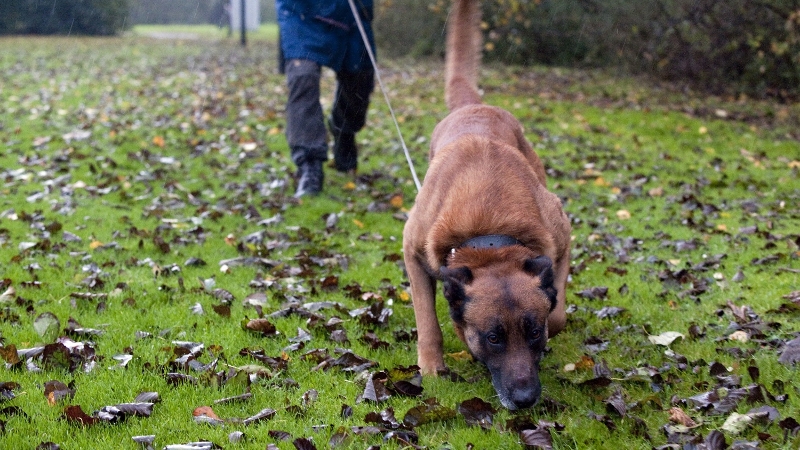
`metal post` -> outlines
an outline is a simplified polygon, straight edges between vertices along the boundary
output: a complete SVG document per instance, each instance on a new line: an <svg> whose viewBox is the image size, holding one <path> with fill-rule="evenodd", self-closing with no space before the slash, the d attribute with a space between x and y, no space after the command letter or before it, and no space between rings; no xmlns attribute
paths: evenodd
<svg viewBox="0 0 800 450"><path fill-rule="evenodd" d="M247 45L246 34L246 12L245 14L246 6L246 0L240 0L241 14L241 44L243 47Z"/></svg>

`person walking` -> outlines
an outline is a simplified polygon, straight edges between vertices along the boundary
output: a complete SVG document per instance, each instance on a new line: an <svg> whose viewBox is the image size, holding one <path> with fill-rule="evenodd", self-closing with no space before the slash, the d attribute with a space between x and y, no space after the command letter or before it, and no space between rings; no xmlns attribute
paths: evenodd
<svg viewBox="0 0 800 450"><path fill-rule="evenodd" d="M354 173L357 167L358 151L355 136L365 125L370 95L374 87L374 70L348 0L275 0L280 34L281 65L286 77L288 92L286 108L286 136L294 163L297 167L297 189L294 197L319 194L322 190L324 178L323 164L328 158L328 139L326 124L334 138L333 152L334 166L338 171ZM337 82L333 106L326 122L320 102L320 78L322 66L334 70ZM373 18L373 0L353 0L373 52L375 48L371 22Z"/></svg>

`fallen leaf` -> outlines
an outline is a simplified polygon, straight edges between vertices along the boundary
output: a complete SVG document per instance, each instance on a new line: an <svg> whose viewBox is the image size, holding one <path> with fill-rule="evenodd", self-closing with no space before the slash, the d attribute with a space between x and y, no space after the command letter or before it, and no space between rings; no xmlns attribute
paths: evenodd
<svg viewBox="0 0 800 450"><path fill-rule="evenodd" d="M535 448L549 450L553 448L552 443L552 437L548 428L539 427L535 429L523 430L519 433L520 439L526 448Z"/></svg>
<svg viewBox="0 0 800 450"><path fill-rule="evenodd" d="M388 429L397 429L402 427L402 424L396 419L394 409L389 407L379 413L371 412L366 415L364 419L365 423L370 423L377 424Z"/></svg>
<svg viewBox="0 0 800 450"><path fill-rule="evenodd" d="M488 430L492 428L493 424L493 415L497 412L491 404L479 398L475 397L461 402L457 405L457 410L464 418L467 424L471 426L476 426Z"/></svg>
<svg viewBox="0 0 800 450"><path fill-rule="evenodd" d="M317 448L312 441L306 438L297 438L292 443L297 450L316 450Z"/></svg>
<svg viewBox="0 0 800 450"><path fill-rule="evenodd" d="M264 336L275 336L279 334L277 328L269 320L265 319L248 319L246 318L241 321L242 330L243 329L259 333Z"/></svg>
<svg viewBox="0 0 800 450"><path fill-rule="evenodd" d="M608 292L608 287L600 286L585 289L576 293L580 297L591 300L606 299Z"/></svg>
<svg viewBox="0 0 800 450"><path fill-rule="evenodd" d="M16 347L14 344L9 344L4 346L0 346L0 355L7 364L12 367L17 365L21 363L20 357Z"/></svg>
<svg viewBox="0 0 800 450"><path fill-rule="evenodd" d="M607 412L616 412L621 417L626 417L627 413L627 406L625 401L620 390L616 390L614 393L603 401L606 405Z"/></svg>
<svg viewBox="0 0 800 450"><path fill-rule="evenodd" d="M698 426L697 422L696 422L687 414L680 408L676 407L669 408L669 420L674 423L682 425L688 428L693 428Z"/></svg>
<svg viewBox="0 0 800 450"><path fill-rule="evenodd" d="M445 421L453 418L457 415L454 409L443 406L435 399L429 399L421 404L408 410L404 416L403 423L406 427L413 428L427 423Z"/></svg>
<svg viewBox="0 0 800 450"><path fill-rule="evenodd" d="M149 391L144 391L137 395L133 402L157 403L161 401L160 396L157 392Z"/></svg>
<svg viewBox="0 0 800 450"><path fill-rule="evenodd" d="M69 422L86 426L90 426L96 424L101 420L96 417L92 417L88 415L84 412L80 406L72 405L65 407L64 416L68 422Z"/></svg>
<svg viewBox="0 0 800 450"><path fill-rule="evenodd" d="M359 397L358 402L365 400L378 403L389 399L390 395L386 386L386 382L388 379L387 375L383 372L377 372L379 373L371 374L368 378L363 392Z"/></svg>
<svg viewBox="0 0 800 450"><path fill-rule="evenodd" d="M0 385L0 403L14 399L17 395L13 392L19 389L20 385L15 382L2 382ZM47 393L44 394L47 396Z"/></svg>
<svg viewBox="0 0 800 450"><path fill-rule="evenodd" d="M0 303L8 303L12 301L13 301L16 296L16 290L13 286L9 286L1 295L0 293Z"/></svg>
<svg viewBox="0 0 800 450"><path fill-rule="evenodd" d="M779 362L786 365L793 365L800 361L800 338L796 338L785 343L783 347L780 352L780 356L778 359Z"/></svg>
<svg viewBox="0 0 800 450"><path fill-rule="evenodd" d="M213 419L220 420L220 419L216 414L211 407L207 406L201 406L196 408L192 411L193 416L205 416Z"/></svg>
<svg viewBox="0 0 800 450"><path fill-rule="evenodd" d="M742 330L738 330L728 335L728 339L734 341L745 343L749 341L749 335L746 331Z"/></svg>
<svg viewBox="0 0 800 450"><path fill-rule="evenodd" d="M461 352L452 353L448 353L447 356L455 361L471 361L473 360L472 356L469 352L465 351L459 351Z"/></svg>
<svg viewBox="0 0 800 450"><path fill-rule="evenodd" d="M648 336L649 341L654 344L664 346L669 346L675 341L679 339L683 339L685 336L681 333L672 331L668 331L660 334L661 335L652 335Z"/></svg>
<svg viewBox="0 0 800 450"><path fill-rule="evenodd" d="M733 412L725 421L720 428L724 431L731 434L739 434L745 430L749 424L753 421L753 417L747 414L741 414Z"/></svg>
<svg viewBox="0 0 800 450"><path fill-rule="evenodd" d="M44 312L36 317L33 322L33 326L37 333L42 338L44 342L53 342L58 337L60 330L60 321L55 315L49 312Z"/></svg>
<svg viewBox="0 0 800 450"><path fill-rule="evenodd" d="M254 415L247 418L243 420L243 425L248 425L264 421L269 420L274 417L277 413L277 411L273 409L269 408L265 408L260 411Z"/></svg>
<svg viewBox="0 0 800 450"><path fill-rule="evenodd" d="M62 382L56 380L52 380L45 383L44 394L50 406L54 406L63 399L71 400L77 392Z"/></svg>
<svg viewBox="0 0 800 450"><path fill-rule="evenodd" d="M705 446L707 450L724 450L728 448L728 446L724 434L717 430L712 430L706 437L704 441Z"/></svg>

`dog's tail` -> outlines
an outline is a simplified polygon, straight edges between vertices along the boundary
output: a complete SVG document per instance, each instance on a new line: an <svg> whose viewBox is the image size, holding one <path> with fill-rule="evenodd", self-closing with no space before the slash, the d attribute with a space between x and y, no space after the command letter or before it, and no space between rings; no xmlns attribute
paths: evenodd
<svg viewBox="0 0 800 450"><path fill-rule="evenodd" d="M454 0L453 8L447 25L445 76L445 101L450 111L472 104L480 104L481 100L477 84L481 56L482 36L480 27L481 15L481 6L479 0Z"/></svg>

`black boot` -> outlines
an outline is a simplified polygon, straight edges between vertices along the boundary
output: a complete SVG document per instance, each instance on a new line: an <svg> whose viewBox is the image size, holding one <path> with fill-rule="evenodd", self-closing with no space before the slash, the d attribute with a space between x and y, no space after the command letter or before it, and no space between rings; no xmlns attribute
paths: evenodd
<svg viewBox="0 0 800 450"><path fill-rule="evenodd" d="M328 127L334 138L333 154L334 158L334 167L341 172L348 172L355 171L357 167L357 160L358 152L355 139L355 134L345 132L334 125L332 116L327 119Z"/></svg>
<svg viewBox="0 0 800 450"><path fill-rule="evenodd" d="M313 196L319 194L322 190L324 176L322 164L322 160L311 160L303 162L299 165L297 174L298 180L296 193L294 195L295 198L299 198L303 196L309 195Z"/></svg>
<svg viewBox="0 0 800 450"><path fill-rule="evenodd" d="M337 170L341 172L346 172L355 171L357 167L357 160L358 152L354 134L344 133L340 133L336 135L333 149L334 161L334 165Z"/></svg>

